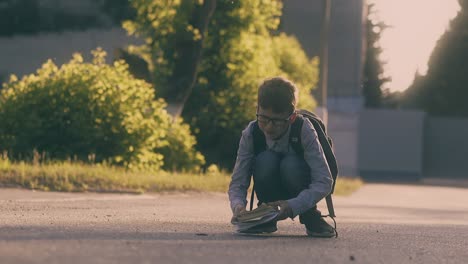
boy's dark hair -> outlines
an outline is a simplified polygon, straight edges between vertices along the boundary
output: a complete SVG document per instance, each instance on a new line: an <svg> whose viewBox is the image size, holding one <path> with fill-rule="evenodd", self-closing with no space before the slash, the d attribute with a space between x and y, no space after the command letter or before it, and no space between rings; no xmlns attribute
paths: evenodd
<svg viewBox="0 0 468 264"><path fill-rule="evenodd" d="M282 113L286 112L291 113L295 110L297 97L297 89L294 83L282 77L272 77L274 78L267 79L263 81L258 90L258 105L264 109L270 109L276 113Z"/></svg>

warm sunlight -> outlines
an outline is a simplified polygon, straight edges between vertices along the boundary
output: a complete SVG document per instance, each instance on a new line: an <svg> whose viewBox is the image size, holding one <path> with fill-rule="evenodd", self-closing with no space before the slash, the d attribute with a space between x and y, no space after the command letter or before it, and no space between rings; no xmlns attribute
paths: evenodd
<svg viewBox="0 0 468 264"><path fill-rule="evenodd" d="M386 74L392 77L392 81L386 85L392 91L398 91L405 90L412 83L415 72L417 71L421 74L425 74L427 70L427 62L436 42L445 31L449 22L457 13L460 8L457 0L367 0L371 3L375 3L379 18L392 27L387 29L382 35L381 44L384 50L383 54L383 59L389 63L385 67Z"/></svg>

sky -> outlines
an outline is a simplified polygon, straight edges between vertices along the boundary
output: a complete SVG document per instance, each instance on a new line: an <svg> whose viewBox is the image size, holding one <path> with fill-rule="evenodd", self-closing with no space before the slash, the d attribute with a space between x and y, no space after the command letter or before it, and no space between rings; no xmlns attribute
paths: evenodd
<svg viewBox="0 0 468 264"><path fill-rule="evenodd" d="M392 81L385 86L391 91L401 91L406 89L412 82L416 71L424 75L427 70L427 62L436 42L446 30L451 19L455 17L460 8L457 0L368 0L369 3L375 3L376 10L378 11L378 18L393 27L387 29L382 33L380 45L384 50L382 54L382 59L388 63L385 66L385 75L392 77Z"/></svg>

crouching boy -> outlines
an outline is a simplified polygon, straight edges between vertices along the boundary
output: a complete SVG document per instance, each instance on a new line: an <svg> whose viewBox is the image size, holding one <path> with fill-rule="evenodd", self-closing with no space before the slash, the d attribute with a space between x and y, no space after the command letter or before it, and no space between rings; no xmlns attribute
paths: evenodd
<svg viewBox="0 0 468 264"><path fill-rule="evenodd" d="M313 126L308 119L296 114L297 88L291 81L280 77L276 77L263 81L258 90L257 119L253 121L243 130L237 153L237 157L230 184L228 193L234 221L246 209L247 201L247 192L252 176L254 182L255 190L259 203L266 203L279 208L279 214L274 221L248 229L246 233L269 233L277 231L277 221L295 217L299 215L300 223L305 225L307 235L318 237L335 237L334 229L325 221L321 217L316 204L331 192L333 181L326 159ZM300 133L303 153L297 154L291 146L290 131L292 125L298 118L303 118L303 124ZM255 131L261 135L265 143L262 150L258 152L258 141L254 145Z"/></svg>

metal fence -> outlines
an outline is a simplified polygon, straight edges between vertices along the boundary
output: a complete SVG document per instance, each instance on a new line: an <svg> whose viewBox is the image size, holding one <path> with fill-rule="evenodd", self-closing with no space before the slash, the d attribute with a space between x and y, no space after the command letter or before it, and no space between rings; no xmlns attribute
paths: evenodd
<svg viewBox="0 0 468 264"><path fill-rule="evenodd" d="M329 130L335 141L335 151L339 162L342 175L359 176L368 180L378 180L387 181L392 180L403 181L411 181L423 178L468 178L468 119L431 117L423 112L415 111L383 110L363 110L354 116L350 115L333 113L330 114Z"/></svg>

